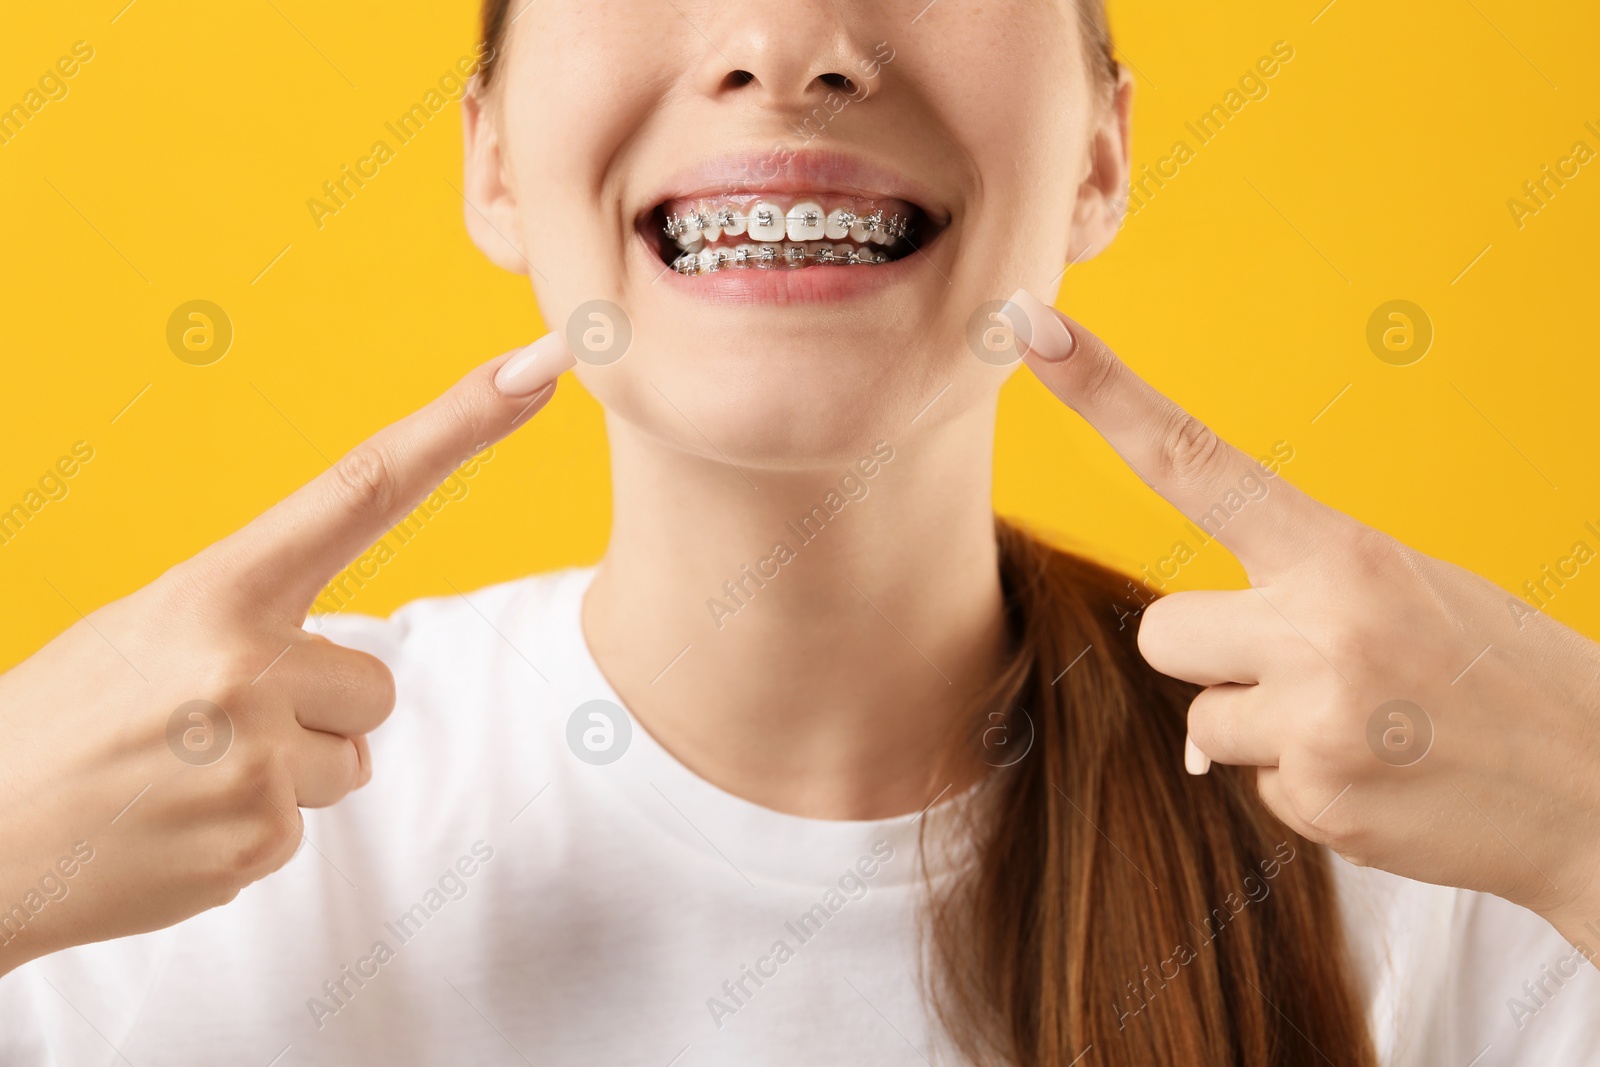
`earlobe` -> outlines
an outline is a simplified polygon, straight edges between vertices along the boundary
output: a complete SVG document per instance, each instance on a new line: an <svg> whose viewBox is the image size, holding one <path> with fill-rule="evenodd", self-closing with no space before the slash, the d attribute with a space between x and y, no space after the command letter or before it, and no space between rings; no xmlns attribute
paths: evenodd
<svg viewBox="0 0 1600 1067"><path fill-rule="evenodd" d="M505 161L493 102L486 99L480 86L475 84L462 100L465 148L464 197L463 212L469 236L490 261L512 273L529 274L528 262L518 243L520 231L514 191L506 181Z"/></svg>

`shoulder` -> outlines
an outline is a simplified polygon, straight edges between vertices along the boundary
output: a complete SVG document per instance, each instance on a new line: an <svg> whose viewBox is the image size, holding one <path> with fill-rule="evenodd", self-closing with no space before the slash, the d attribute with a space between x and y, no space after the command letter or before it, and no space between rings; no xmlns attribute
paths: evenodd
<svg viewBox="0 0 1600 1067"><path fill-rule="evenodd" d="M1430 1067L1471 1063L1506 1065L1600 1062L1600 1029L1591 1024L1600 1014L1600 972L1538 915L1492 895L1414 881L1379 870L1357 867L1330 853L1346 944L1368 1009L1369 1022L1382 1062Z"/></svg>
<svg viewBox="0 0 1600 1067"><path fill-rule="evenodd" d="M434 790L479 785L509 761L542 763L550 742L542 725L571 701L564 683L575 666L589 661L580 623L581 599L593 570L574 568L410 602L386 618L346 614L314 616L305 626L335 643L372 654L387 664L395 677L396 705L388 720L370 736L376 779L363 793L382 793L401 767L410 783L392 782L397 788L416 787L419 774Z"/></svg>
<svg viewBox="0 0 1600 1067"><path fill-rule="evenodd" d="M561 621L557 616L563 607L574 607L592 573L592 568L570 568L478 588L410 601L385 618L351 613L315 614L308 618L304 628L339 644L375 655L394 670L424 670L444 657L479 659L493 650L495 640L514 648L518 641L547 641Z"/></svg>

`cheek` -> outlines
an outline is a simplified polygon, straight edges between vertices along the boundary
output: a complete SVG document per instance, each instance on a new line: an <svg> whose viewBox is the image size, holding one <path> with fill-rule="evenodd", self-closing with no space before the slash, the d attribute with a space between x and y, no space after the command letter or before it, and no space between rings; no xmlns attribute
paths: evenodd
<svg viewBox="0 0 1600 1067"><path fill-rule="evenodd" d="M967 156L974 172L976 195L968 206L963 251L981 300L1006 296L985 291L984 278L1049 289L1060 280L1079 186L1088 173L1090 139L1096 112L1079 40L1060 19L1064 5L1029 5L1024 14L1008 22L981 22L965 28L960 43L947 43L942 51L916 58L918 81L938 88L934 107L948 128L952 151Z"/></svg>
<svg viewBox="0 0 1600 1067"><path fill-rule="evenodd" d="M512 43L501 97L505 105L501 126L516 209L514 240L530 265L529 272L547 322L554 328L581 304L606 297L615 300L620 278L620 238L633 236L622 222L622 183L630 172L629 156L640 130L648 127L661 103L662 88L676 73L663 58L677 50L655 44L676 31L658 18L597 1L584 4L532 4ZM670 5L662 5L668 19L681 24Z"/></svg>

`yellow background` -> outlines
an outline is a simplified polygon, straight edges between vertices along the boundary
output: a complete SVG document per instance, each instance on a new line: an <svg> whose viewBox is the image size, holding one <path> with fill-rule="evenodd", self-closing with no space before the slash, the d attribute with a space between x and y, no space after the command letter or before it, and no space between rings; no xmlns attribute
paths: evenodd
<svg viewBox="0 0 1600 1067"><path fill-rule="evenodd" d="M524 281L492 269L467 241L461 221L459 120L454 110L435 121L319 232L305 203L473 47L473 1L62 0L8 6L0 39L0 106L10 106L81 39L96 55L0 154L1 510L16 502L80 439L96 455L0 554L0 666L16 662L91 608L126 593L258 513L371 431L428 400L472 365L544 332ZM1253 455L1286 440L1296 452L1283 474L1330 504L1515 590L1600 525L1594 322L1600 162L1592 162L1519 230L1506 202L1581 139L1598 151L1600 11L1593 3L1443 0L1381 5L1370 0L1255 0L1218 6L1122 3L1111 12L1122 55L1137 68L1135 166L1164 157L1186 129L1281 39L1296 57L1135 216L1107 256L1069 270L1062 302L1153 382ZM599 557L610 517L599 408L569 379L549 411L502 446L453 502L350 605L379 615L408 600ZM1004 391L995 504L1129 570L1162 557L1184 533L1181 517L1142 486L1087 428L1023 373ZM1380 303L1400 297L1423 306L1437 331L1431 351L1411 367L1381 363L1365 344L1367 318ZM192 298L224 306L237 332L230 354L207 368L180 363L165 345L168 315ZM1600 564L1591 564L1550 602L1553 615L1600 635ZM1181 571L1176 588L1239 583L1238 566L1215 544ZM942 30L936 6L897 45Z"/></svg>

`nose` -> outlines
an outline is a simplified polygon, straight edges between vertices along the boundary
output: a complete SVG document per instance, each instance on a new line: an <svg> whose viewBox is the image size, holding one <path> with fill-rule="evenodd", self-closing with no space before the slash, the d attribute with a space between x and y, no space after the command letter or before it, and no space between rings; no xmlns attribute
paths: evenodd
<svg viewBox="0 0 1600 1067"><path fill-rule="evenodd" d="M872 71L872 50L847 29L847 21L859 22L860 5L851 5L858 17L846 21L838 3L823 0L799 0L781 4L766 0L719 0L702 31L710 46L697 77L697 87L708 96L721 100L745 100L782 113L807 111L830 94L855 95Z"/></svg>

